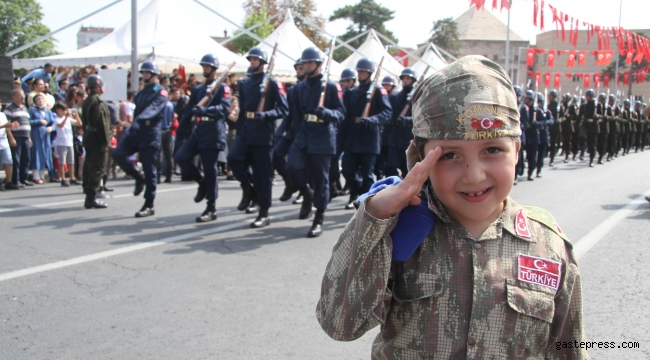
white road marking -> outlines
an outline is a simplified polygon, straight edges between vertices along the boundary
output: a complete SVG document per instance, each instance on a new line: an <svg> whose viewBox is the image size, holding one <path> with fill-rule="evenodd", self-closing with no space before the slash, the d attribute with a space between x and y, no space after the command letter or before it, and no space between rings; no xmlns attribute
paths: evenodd
<svg viewBox="0 0 650 360"><path fill-rule="evenodd" d="M13 208L0 208L0 213L3 213L15 211L28 210L36 208L46 208L72 204L82 203L86 200L80 199L65 201L42 204L38 204ZM188 186L176 188L169 189L157 190L157 193L164 193L185 190L192 189L196 189L196 185L192 186ZM123 194L115 195L111 197L112 199L119 198L129 197L133 197L133 193Z"/></svg>
<svg viewBox="0 0 650 360"><path fill-rule="evenodd" d="M579 241L574 244L574 254L578 260L611 231L621 221L630 215L641 205L648 202L643 197L650 195L650 189L643 194L624 206L602 222L579 240Z"/></svg>
<svg viewBox="0 0 650 360"><path fill-rule="evenodd" d="M0 282L26 276L58 269L71 266L137 251L172 243L178 242L199 236L205 236L235 229L250 227L249 222L237 222L232 224L224 225L208 229L191 232L159 240L152 241L87 255L24 269L6 273L0 275ZM300 210L293 209L271 216L271 220L278 220L297 215ZM347 203L343 201L333 202L329 204L333 207L341 206ZM177 189L168 189L172 191Z"/></svg>

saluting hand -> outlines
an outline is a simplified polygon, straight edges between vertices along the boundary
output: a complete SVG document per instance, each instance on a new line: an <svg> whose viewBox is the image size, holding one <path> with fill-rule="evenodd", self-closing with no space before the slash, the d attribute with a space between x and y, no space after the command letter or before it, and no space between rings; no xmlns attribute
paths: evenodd
<svg viewBox="0 0 650 360"><path fill-rule="evenodd" d="M419 162L409 171L407 175L398 185L390 187L379 192L368 200L366 204L366 212L378 219L387 219L396 214L409 205L419 205L421 200L418 196L422 188L434 166L442 154L442 148L439 146L431 150L423 160Z"/></svg>

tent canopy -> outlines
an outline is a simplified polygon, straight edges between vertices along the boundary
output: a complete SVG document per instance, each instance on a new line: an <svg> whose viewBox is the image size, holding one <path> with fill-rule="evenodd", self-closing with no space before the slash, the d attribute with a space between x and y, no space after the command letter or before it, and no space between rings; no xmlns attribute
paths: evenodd
<svg viewBox="0 0 650 360"><path fill-rule="evenodd" d="M370 30L365 42L351 55L340 64L345 68L355 69L357 63L361 58L366 57L378 65L381 58L385 56L382 66L383 75L387 75L389 74L395 77L399 77L400 73L405 68L391 55L387 51L374 30Z"/></svg>
<svg viewBox="0 0 650 360"><path fill-rule="evenodd" d="M179 64L185 65L188 72L201 72L201 68L198 64L202 56L208 53L212 53L218 57L222 68L226 67L233 61L238 62L233 71L244 72L248 66L247 60L235 54L216 42L201 28L186 15L181 7L173 0L153 0L144 8L138 12L138 62L151 59L156 61L163 71L168 72ZM128 67L130 63L131 53L131 21L129 20L126 24L103 38L83 48L64 54L32 59L13 59L13 68L32 68L40 66L48 62L56 66L91 65L105 64L114 66L124 64Z"/></svg>
<svg viewBox="0 0 650 360"><path fill-rule="evenodd" d="M268 37L264 39L266 43L259 43L256 47L263 48L270 57L273 51L273 46L277 41L279 43L273 72L274 76L295 76L294 64L301 56L303 50L309 47L317 47L314 43L310 41L304 33L297 28L290 10L287 10L283 23L278 26ZM332 61L330 74L332 78L338 78L343 68L337 62Z"/></svg>
<svg viewBox="0 0 650 360"><path fill-rule="evenodd" d="M422 75L429 65L429 69L427 72L428 76L448 65L440 56L439 56L435 50L434 45L428 44L424 51L424 52L419 61L416 62L412 67L418 78Z"/></svg>

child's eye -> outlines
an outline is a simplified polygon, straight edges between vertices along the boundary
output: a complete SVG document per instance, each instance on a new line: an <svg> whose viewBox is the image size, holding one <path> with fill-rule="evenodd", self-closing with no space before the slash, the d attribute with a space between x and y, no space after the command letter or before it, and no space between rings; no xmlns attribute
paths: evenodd
<svg viewBox="0 0 650 360"><path fill-rule="evenodd" d="M448 153L442 155L442 159L450 160L455 158L456 154L452 152Z"/></svg>
<svg viewBox="0 0 650 360"><path fill-rule="evenodd" d="M486 152L490 154L494 154L498 153L502 151L500 148L494 147L490 147L486 149Z"/></svg>

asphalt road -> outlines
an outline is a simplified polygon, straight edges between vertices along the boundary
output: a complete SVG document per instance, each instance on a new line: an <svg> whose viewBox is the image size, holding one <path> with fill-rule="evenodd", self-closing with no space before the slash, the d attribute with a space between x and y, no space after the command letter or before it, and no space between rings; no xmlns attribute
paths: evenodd
<svg viewBox="0 0 650 360"><path fill-rule="evenodd" d="M115 190L106 210L84 210L81 188L61 188L55 183L0 194L0 359L368 359L376 329L350 344L330 340L321 330L314 313L320 292L320 284L331 250L352 212L342 209L346 199L335 198L325 216L325 235L314 240L305 237L311 221L297 219L299 206L277 201L284 184L275 185L271 227L255 230L247 226L255 217L235 211L241 193L236 182L221 181L218 221L199 225L193 220L205 207L194 203L195 184L178 182L159 185L155 217L136 219L132 216L144 200L132 196L133 181L118 180L109 183ZM605 342L639 342L640 349L603 349L590 351L594 359L650 359L650 203L639 200L642 194L650 194L650 151L629 156L589 169L584 161L544 168L543 179L519 182L510 195L520 204L540 206L550 211L577 247L583 283L584 317L588 340Z"/></svg>

